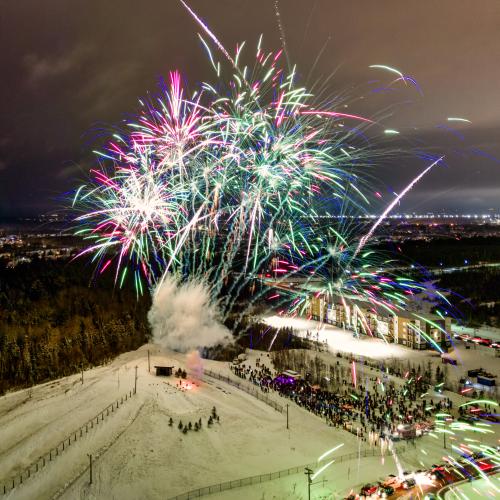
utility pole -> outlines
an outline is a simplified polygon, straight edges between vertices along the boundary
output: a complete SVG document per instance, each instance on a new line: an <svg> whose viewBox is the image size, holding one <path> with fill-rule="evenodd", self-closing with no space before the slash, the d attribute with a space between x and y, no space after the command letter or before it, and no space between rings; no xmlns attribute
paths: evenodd
<svg viewBox="0 0 500 500"><path fill-rule="evenodd" d="M310 468L306 467L305 470L305 475L307 475L308 487L308 500L310 500L311 496L310 497L311 489L311 482L312 484L311 476L313 473L313 472Z"/></svg>
<svg viewBox="0 0 500 500"><path fill-rule="evenodd" d="M93 476L92 465L93 465L92 460L92 454L88 454L89 460L90 469L89 467L90 479L89 484L92 484L93 480Z"/></svg>
<svg viewBox="0 0 500 500"><path fill-rule="evenodd" d="M149 348L147 352L148 354L148 374L150 371L150 352Z"/></svg>
<svg viewBox="0 0 500 500"><path fill-rule="evenodd" d="M134 390L134 394L136 394L137 386L137 371L138 367L136 365L135 368L135 381Z"/></svg>
<svg viewBox="0 0 500 500"><path fill-rule="evenodd" d="M289 429L289 405L287 402L286 407L286 428Z"/></svg>

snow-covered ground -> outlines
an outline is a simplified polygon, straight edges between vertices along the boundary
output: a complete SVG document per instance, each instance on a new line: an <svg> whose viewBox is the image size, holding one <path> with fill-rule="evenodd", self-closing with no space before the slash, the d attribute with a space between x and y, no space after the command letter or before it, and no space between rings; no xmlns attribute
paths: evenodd
<svg viewBox="0 0 500 500"><path fill-rule="evenodd" d="M353 332L312 320L273 315L263 318L266 323L277 328L286 326L292 327L297 334L304 337L310 332L311 338L327 344L331 352L340 352L352 354L358 357L389 361L393 358L403 361L407 360L416 365L431 362L434 370L439 366L443 368L440 355L436 351L430 350L419 351L397 344L389 344L381 339L366 336L354 337ZM461 378L467 375L467 370L475 368L483 368L500 378L500 358L496 357L495 349L483 346L469 345L471 349L466 349L466 345L462 341L455 339L453 349L447 354L458 361L457 366L447 365L448 376L450 380L456 383Z"/></svg>
<svg viewBox="0 0 500 500"><path fill-rule="evenodd" d="M315 416L297 407L290 408L290 430L286 429L285 416L248 394L222 382L207 378L205 382L191 384L191 390L181 390L175 387L178 378L158 378L147 370L147 347L122 355L109 365L86 372L83 386L77 375L35 387L30 391L20 391L0 397L0 485L51 448L101 410L134 387L134 367L138 366L138 394L128 400L122 407L65 450L61 455L10 493L5 498L52 498L58 491L62 498L127 498L164 498L210 484L286 468L313 461L327 449L340 442L344 442L343 453L356 450L358 445L355 436L327 426ZM151 357L151 366L158 364L185 368L186 356L172 352L160 354L158 349ZM204 423L201 431L184 434L177 428L179 421L195 423L200 417ZM87 454L100 455L94 462L94 483L88 485ZM221 421L207 429L207 419L214 405ZM206 362L211 369L228 373L228 363ZM171 416L174 421L172 428L167 424Z"/></svg>
<svg viewBox="0 0 500 500"><path fill-rule="evenodd" d="M363 485L386 479L389 474L398 474L398 468L395 459L403 471L413 471L426 468L433 463L442 463L442 457L449 454L456 458L457 454L451 451L449 441L446 450L443 449L442 438L436 439L431 436L426 436L420 440L415 441L416 446L408 445L406 451L398 453L396 459L390 454L384 457L372 457L349 460L338 464L334 463L314 480L311 490L311 499L316 500L340 500L346 497L352 489L357 494ZM216 500L230 500L237 498L248 500L307 500L307 480L306 475L302 472L297 474L278 479L258 485L254 485L220 493L210 496ZM491 495L493 488L483 484L484 495L479 496L472 491L467 497L447 496L447 499L458 498L472 500L478 498L499 498ZM421 474L418 480L422 482L422 486L433 483ZM461 436L471 439L471 435ZM408 499L421 497L409 496Z"/></svg>
<svg viewBox="0 0 500 500"><path fill-rule="evenodd" d="M331 458L369 447L349 433L326 425L320 418L273 393L269 396L283 404L290 403L290 429L286 430L286 417L252 396L226 383L207 377L201 383L188 378L188 387L177 388L178 379L155 377L153 365L169 365L186 369L186 355L163 351L154 346L144 346L138 350L124 354L109 365L86 371L82 385L79 375L64 378L26 390L10 393L0 399L0 485L31 463L111 403L134 388L134 367L138 366L137 394L75 442L53 461L6 496L14 499L83 498L110 499L168 498L187 491L212 484L280 470L314 462L325 451L341 443L342 447ZM317 479L327 482L313 486L313 497L341 498L349 489L397 472L398 468L393 457L388 453L383 459L375 457L356 459L332 465ZM260 499L267 498L306 498L305 476L301 473L283 479L222 494L218 498ZM439 460L446 453L441 439L425 436L397 454L400 469L422 468ZM201 431L184 434L177 428L179 421L193 423L201 418L204 424ZM205 366L216 372L231 375L228 363L204 361ZM214 405L221 421L207 429L207 419ZM88 453L94 455L93 484L89 486ZM252 352L249 357L249 364L258 356L270 367L266 353ZM147 349L151 350L151 373L148 373ZM494 435L487 442L498 443L498 436ZM174 426L167 425L171 416Z"/></svg>
<svg viewBox="0 0 500 500"><path fill-rule="evenodd" d="M500 494L500 474L495 474L497 475L491 476L487 479L480 479L470 482L466 482L446 492L445 497L446 500L458 499L468 499L499 498Z"/></svg>
<svg viewBox="0 0 500 500"><path fill-rule="evenodd" d="M285 327L292 327L297 335L304 337L310 332L312 340L318 340L321 342L326 342L332 350L342 351L376 359L385 359L393 357L398 358L403 358L407 356L406 349L399 345L387 343L380 339L363 336L359 338L354 336L353 332L336 327L328 324L302 318L293 318L285 316L272 315L263 318L266 323L276 328Z"/></svg>

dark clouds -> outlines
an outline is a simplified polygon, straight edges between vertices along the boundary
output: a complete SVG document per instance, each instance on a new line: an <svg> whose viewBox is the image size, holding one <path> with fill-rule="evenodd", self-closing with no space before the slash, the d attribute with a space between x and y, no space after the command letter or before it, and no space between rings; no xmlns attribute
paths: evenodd
<svg viewBox="0 0 500 500"><path fill-rule="evenodd" d="M415 147L418 136L433 153L445 151L448 162L423 181L404 203L402 208L423 210L444 208L472 210L499 209L500 164L493 159L500 156L500 30L500 3L496 0L454 0L403 2L396 0L347 2L339 0L280 0L280 12L292 61L297 63L303 79L321 82L336 69L328 88L332 94L342 89L367 98L352 102L352 110L372 114L395 102L399 105L380 115L386 127L400 129L408 135L408 143ZM137 98L155 90L156 81L171 69L179 68L193 84L213 75L196 35L199 28L176 0L149 0L145 2L119 0L24 0L20 2L3 2L0 12L0 99L0 214L52 210L62 205L61 196L87 171L93 160L89 152L97 141L103 123L116 122L136 107ZM272 0L191 0L190 4L211 27L231 52L237 41L246 40L253 46L262 32L267 46L275 48L281 43ZM417 91L386 95L366 95L368 81L388 78L383 72L368 69L369 64L388 64L416 78L423 90L423 97ZM381 170L388 192L399 189L420 166L403 156L400 162L390 162ZM447 125L448 116L465 116L473 125L453 125L464 139L435 125ZM315 66L316 55L325 49Z"/></svg>

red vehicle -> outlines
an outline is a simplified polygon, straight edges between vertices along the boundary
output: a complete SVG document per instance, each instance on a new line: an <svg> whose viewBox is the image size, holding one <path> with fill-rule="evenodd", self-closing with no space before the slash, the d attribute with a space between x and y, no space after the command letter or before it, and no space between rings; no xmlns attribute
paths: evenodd
<svg viewBox="0 0 500 500"><path fill-rule="evenodd" d="M481 471L490 471L492 468L493 470L493 465L491 463L483 461L479 461L477 462Z"/></svg>
<svg viewBox="0 0 500 500"><path fill-rule="evenodd" d="M480 345L489 346L492 344L492 341L489 339L479 337L475 337L471 340L475 343Z"/></svg>
<svg viewBox="0 0 500 500"><path fill-rule="evenodd" d="M377 493L378 486L377 485L367 484L363 486L360 491L360 495L369 496L373 495L373 494Z"/></svg>
<svg viewBox="0 0 500 500"><path fill-rule="evenodd" d="M432 479L435 480L442 481L446 479L449 475L443 465L439 465L433 464L432 468L428 471L427 476Z"/></svg>

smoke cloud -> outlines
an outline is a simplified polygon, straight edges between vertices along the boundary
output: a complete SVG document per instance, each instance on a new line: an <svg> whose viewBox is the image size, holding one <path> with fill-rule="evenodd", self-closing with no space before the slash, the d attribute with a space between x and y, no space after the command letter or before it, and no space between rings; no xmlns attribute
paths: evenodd
<svg viewBox="0 0 500 500"><path fill-rule="evenodd" d="M192 281L178 285L173 277L167 276L154 292L153 303L148 315L148 319L152 329L154 341L163 347L182 352L192 351L204 347L208 347L228 343L230 339L230 331L218 321L217 307L211 302L209 290L202 282Z"/></svg>
<svg viewBox="0 0 500 500"><path fill-rule="evenodd" d="M186 366L188 375L192 378L199 381L203 379L203 361L198 351L192 351L187 354L186 359Z"/></svg>

